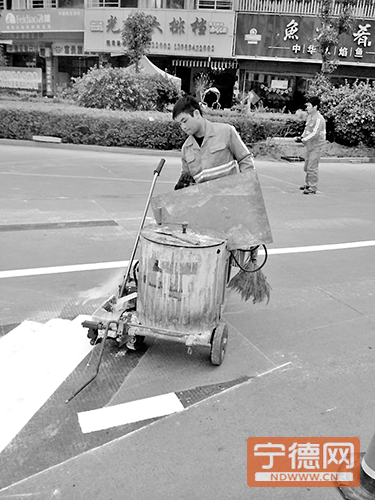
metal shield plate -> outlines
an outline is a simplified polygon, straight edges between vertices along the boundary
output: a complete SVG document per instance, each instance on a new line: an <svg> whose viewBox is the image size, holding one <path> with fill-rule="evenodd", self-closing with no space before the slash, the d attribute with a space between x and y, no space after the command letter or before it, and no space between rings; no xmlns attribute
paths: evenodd
<svg viewBox="0 0 375 500"><path fill-rule="evenodd" d="M204 232L204 230L215 231L227 239L227 250L245 249L255 245L272 243L272 236L264 201L256 170L249 170L245 172L190 186L186 188L153 197L151 203L155 219L158 224L181 224L186 221L192 230L197 229Z"/></svg>

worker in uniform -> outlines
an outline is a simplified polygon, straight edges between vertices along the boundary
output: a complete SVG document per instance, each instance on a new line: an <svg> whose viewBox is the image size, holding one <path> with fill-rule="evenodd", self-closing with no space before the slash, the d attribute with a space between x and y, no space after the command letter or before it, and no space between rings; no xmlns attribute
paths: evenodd
<svg viewBox="0 0 375 500"><path fill-rule="evenodd" d="M193 96L185 96L177 101L172 112L173 119L180 124L181 128L188 136L182 147L182 169L180 177L174 189L180 189L195 183L200 183L243 172L254 168L254 161L253 156L233 126L225 123L213 123L204 118L198 101ZM242 264L245 258L244 252L236 252L237 257ZM256 249L251 257L256 259Z"/></svg>
<svg viewBox="0 0 375 500"><path fill-rule="evenodd" d="M175 188L185 187L184 179L189 179L189 183L199 183L238 173L254 168L253 156L242 140L234 127L228 124L210 122L204 118L198 101L189 95L178 100L173 109L172 115L174 120L179 123L183 131L189 136L182 147L182 167L181 176Z"/></svg>
<svg viewBox="0 0 375 500"><path fill-rule="evenodd" d="M307 118L304 131L302 136L296 138L296 142L302 142L306 147L306 154L304 166L305 176L305 184L300 189L307 195L315 194L317 190L318 178L318 171L321 152L326 140L326 124L325 120L319 111L320 105L320 97L314 96L308 99L306 103Z"/></svg>

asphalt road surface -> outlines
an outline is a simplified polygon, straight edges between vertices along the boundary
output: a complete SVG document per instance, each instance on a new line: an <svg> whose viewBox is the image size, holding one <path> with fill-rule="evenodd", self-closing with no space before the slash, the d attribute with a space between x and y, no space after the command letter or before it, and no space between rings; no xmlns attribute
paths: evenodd
<svg viewBox="0 0 375 500"><path fill-rule="evenodd" d="M108 148L87 149L0 144L0 498L73 499L237 499L339 499L337 488L313 487L249 488L246 475L248 437L359 437L364 452L375 430L374 426L375 276L374 256L375 236L375 168L373 164L322 163L320 167L319 194L305 197L298 188L303 182L302 163L256 162L274 241L264 271L272 288L270 304L243 303L235 292L228 292L224 319L230 329L226 359L220 367L211 366L207 352L196 350L189 356L184 345L150 341L135 354L108 342L98 378L69 404L64 401L91 370L99 350L91 347L80 324L109 295L116 292L128 261L157 164L163 156L167 161L155 189L155 194L171 191L179 174L179 158L168 153L131 154ZM166 416L151 416L106 428L106 414L100 413L94 431L83 433L79 415L94 409L116 409L121 405L160 396L159 407L166 396L173 409L164 411Z"/></svg>

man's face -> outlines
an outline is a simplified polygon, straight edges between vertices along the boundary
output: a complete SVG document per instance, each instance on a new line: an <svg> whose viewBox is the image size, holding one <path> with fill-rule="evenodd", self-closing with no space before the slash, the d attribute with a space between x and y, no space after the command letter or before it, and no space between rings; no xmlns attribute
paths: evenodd
<svg viewBox="0 0 375 500"><path fill-rule="evenodd" d="M306 110L308 114L314 113L312 112L317 108L314 106L309 102L307 103L306 104Z"/></svg>
<svg viewBox="0 0 375 500"><path fill-rule="evenodd" d="M196 134L200 130L201 126L201 116L198 110L195 110L192 117L189 113L182 113L178 115L175 119L180 125L183 131L190 136Z"/></svg>

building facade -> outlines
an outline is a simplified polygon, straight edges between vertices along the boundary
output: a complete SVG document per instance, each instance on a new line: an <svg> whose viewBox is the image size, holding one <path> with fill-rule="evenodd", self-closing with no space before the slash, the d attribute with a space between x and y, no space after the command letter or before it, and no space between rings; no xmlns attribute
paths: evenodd
<svg viewBox="0 0 375 500"><path fill-rule="evenodd" d="M222 107L232 106L233 89L243 95L250 94L268 106L293 110L301 106L308 79L321 69L321 61L314 41L320 28L318 0L85 0L32 0L0 0L0 42L4 47L11 67L26 69L13 86L22 86L30 74L35 89L35 67L42 76L40 87L45 95L52 96L71 83L71 77L81 76L91 67L105 61L120 67L128 64L121 45L121 25L131 11L138 10L150 14L154 20L154 32L149 58L157 66L181 78L183 91L194 92L196 79L201 73L208 73L212 83L220 90ZM360 0L355 9L356 25L351 34L342 36L333 56L341 62L334 75L337 79L375 78L375 7L370 0ZM12 77L8 69L8 75L0 78L0 85L4 88ZM339 0L333 0L333 9L339 9Z"/></svg>
<svg viewBox="0 0 375 500"><path fill-rule="evenodd" d="M321 59L317 50L316 41L321 25L318 15L319 9L319 0L239 0L236 16L236 31L234 55L240 66L239 89L245 93L251 91L270 107L294 110L302 107L308 79L321 70ZM370 0L360 0L354 10L356 20L354 28L350 34L341 35L338 46L334 49L333 58L340 63L333 74L333 80L339 83L361 79L375 80L375 4ZM340 6L340 0L332 0L333 12L338 14Z"/></svg>

